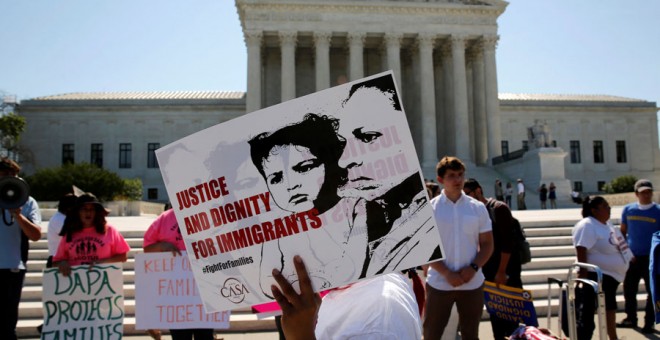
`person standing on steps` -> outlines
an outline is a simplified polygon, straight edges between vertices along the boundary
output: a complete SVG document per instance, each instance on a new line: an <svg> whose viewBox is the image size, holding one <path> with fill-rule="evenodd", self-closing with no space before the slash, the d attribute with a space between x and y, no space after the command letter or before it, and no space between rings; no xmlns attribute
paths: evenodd
<svg viewBox="0 0 660 340"><path fill-rule="evenodd" d="M525 186L522 179L518 178L520 179L517 179L517 204L518 210L525 210L527 209L525 201Z"/></svg>
<svg viewBox="0 0 660 340"><path fill-rule="evenodd" d="M26 265L28 258L29 241L38 241L41 237L41 215L37 202L30 196L26 202L21 208L2 210L3 217L0 222L0 253L0 298L0 339L16 339L16 326L18 319L19 304L24 280L26 273ZM11 177L17 177L21 168L17 163L8 158L1 158L0 163L0 178Z"/></svg>
<svg viewBox="0 0 660 340"><path fill-rule="evenodd" d="M640 179L635 183L634 188L638 202L626 205L623 210L621 220L621 233L626 237L631 251L634 256L626 273L624 281L624 293L626 318L616 325L620 328L637 328L637 295L640 279L644 280L647 297L645 309L644 326L641 331L646 334L655 333L654 310L651 294L651 288L649 278L649 258L653 233L660 230L660 207L653 200L653 185L648 179Z"/></svg>
<svg viewBox="0 0 660 340"><path fill-rule="evenodd" d="M486 280L498 284L503 284L511 287L522 288L521 271L520 259L517 255L516 248L516 244L513 237L514 233L513 227L514 223L510 208L504 202L491 198L486 198L483 193L483 190L479 183L476 179L471 178L465 181L463 192L467 195L484 204L488 209L492 224L494 247L493 254L488 261L483 267L483 272ZM514 332L518 327L518 322L514 322L499 318L491 313L490 318L494 339L499 340L504 340Z"/></svg>

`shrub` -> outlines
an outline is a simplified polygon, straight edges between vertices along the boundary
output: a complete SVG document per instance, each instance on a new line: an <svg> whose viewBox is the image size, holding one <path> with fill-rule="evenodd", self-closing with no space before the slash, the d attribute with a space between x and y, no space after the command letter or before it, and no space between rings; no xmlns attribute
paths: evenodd
<svg viewBox="0 0 660 340"><path fill-rule="evenodd" d="M30 195L37 200L52 201L57 201L63 194L71 192L73 185L87 192L91 192L95 195L102 201L109 201L124 193L125 187L124 180L117 174L88 163L80 163L76 164L66 164L61 167L41 169L32 175L25 178L30 187Z"/></svg>
<svg viewBox="0 0 660 340"><path fill-rule="evenodd" d="M114 200L130 200L128 201L141 200L142 198L142 189L143 187L141 179L137 178L132 179L123 179L123 189L120 195L116 196Z"/></svg>
<svg viewBox="0 0 660 340"><path fill-rule="evenodd" d="M619 193L634 192L634 185L638 178L632 175L625 175L613 179L611 182L603 186L603 190L607 193Z"/></svg>

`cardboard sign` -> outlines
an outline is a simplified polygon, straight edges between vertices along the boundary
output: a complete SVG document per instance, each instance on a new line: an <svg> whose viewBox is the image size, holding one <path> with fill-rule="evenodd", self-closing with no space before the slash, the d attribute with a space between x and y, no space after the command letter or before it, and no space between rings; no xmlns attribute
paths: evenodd
<svg viewBox="0 0 660 340"><path fill-rule="evenodd" d="M518 288L501 285L497 286L494 282L485 281L484 290L484 302L488 312L492 317L496 317L500 319L524 324L528 326L538 327L538 322L532 296L529 291Z"/></svg>
<svg viewBox="0 0 660 340"><path fill-rule="evenodd" d="M156 151L163 178L185 242L194 275L208 312L222 311L272 301L272 269L278 269L291 283L298 281L291 258L299 254L306 263L315 291L326 290L380 274L406 269L443 258L440 237L429 205L417 156L404 111L391 72L386 72L309 95L242 116L183 138Z"/></svg>
<svg viewBox="0 0 660 340"><path fill-rule="evenodd" d="M67 277L60 274L57 268L45 269L43 275L43 291L42 295L44 320L41 339L105 339L109 340L122 339L123 335L124 301L122 268L121 264L96 265L90 269L88 265L75 266L71 267L71 274Z"/></svg>
<svg viewBox="0 0 660 340"><path fill-rule="evenodd" d="M174 256L168 252L166 253L142 253L136 254L135 261L136 289L136 329L179 329L200 328L227 329L230 325L230 312L226 311L207 314L204 309L192 272L187 255L184 251L181 256Z"/></svg>

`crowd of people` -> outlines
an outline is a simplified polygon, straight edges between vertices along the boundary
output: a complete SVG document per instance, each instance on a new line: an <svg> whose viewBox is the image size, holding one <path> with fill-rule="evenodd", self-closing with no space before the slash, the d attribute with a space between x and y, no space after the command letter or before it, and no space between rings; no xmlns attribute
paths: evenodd
<svg viewBox="0 0 660 340"><path fill-rule="evenodd" d="M283 333L288 339L333 338L357 336L376 339L414 338L439 339L448 334L455 336L457 327L447 327L451 318L456 318L462 339L479 339L479 322L484 302L483 288L485 280L522 289L521 267L512 238L512 214L508 204L497 198L507 198L507 190L495 190L495 198L485 197L481 184L474 178L465 179L466 166L456 157L444 157L436 167L438 183L426 182L426 191L444 247L444 260L430 263L424 269L426 278L425 299L418 299L405 273L391 273L360 281L345 288L331 291L322 299L314 292L302 257L292 255L300 289L297 293L279 268L274 268L271 273L277 284L270 287L271 294L283 311L281 322ZM640 279L644 280L648 296L642 333L653 333L655 329L648 270L652 234L660 229L660 207L653 202L653 186L649 180L639 180L634 187L638 202L627 205L622 212L620 231L610 223L610 205L602 196L588 197L583 200L582 219L573 228L573 239L578 261L597 265L603 273L602 285L605 293L607 330L610 339L617 339L616 327L638 327L636 297ZM49 222L48 243L50 256L47 266L57 267L62 275L70 275L72 266L126 261L129 246L119 232L105 221L108 212L91 192L76 196L67 193L59 202L58 211ZM8 212L19 228L2 228L5 255L2 268L5 302L17 308L4 308L2 338L14 338L18 304L27 259L24 244L29 240L37 241L41 236L39 209L35 200L30 197L23 207ZM171 252L176 256L186 249L173 210L166 210L150 227L144 237L144 252ZM504 339L517 328L517 324L491 315L493 338ZM213 339L213 329L173 330L172 339ZM615 318L617 288L622 282L624 286L627 317L617 324ZM17 176L20 169L16 163L3 158L0 162L0 176ZM596 280L595 273L582 270L578 275Z"/></svg>
<svg viewBox="0 0 660 340"><path fill-rule="evenodd" d="M353 111L353 124L342 124L336 118L309 113L300 122L256 135L248 141L251 159L278 208L293 213L314 210L321 216L336 206L346 206L345 226L332 230L321 229L339 252L303 257L297 251L303 248L285 239L265 245L262 251L274 256L260 264L260 289L277 302L283 312L279 322L284 336L289 339L442 339L455 336L458 328L462 339L478 339L480 320L484 305L484 281L522 289L521 266L514 240L514 221L510 207L515 193L518 210L526 210L526 186L522 179L517 179L515 190L511 182L494 181L494 197L487 197L478 179L466 178L466 164L456 157L445 156L436 165L436 181L423 184L419 173L411 167L386 179L366 176L361 155L346 155L349 150L373 148L373 141L390 138L377 118L358 114L365 105L378 106L378 113L404 119L391 79L386 85L378 78L355 86L343 103L344 115ZM660 208L652 201L653 187L649 180L640 180L634 185L638 202L626 206L622 214L620 232L610 224L610 204L602 197L588 197L583 200L582 219L574 226L573 239L578 261L597 265L602 269L606 306L607 331L610 339L617 339L616 327L637 327L636 297L639 281L643 279L649 292L649 258L652 234L660 229ZM78 195L64 195L49 225L49 266L57 267L61 275L70 275L73 266L126 261L130 248L122 236L106 219L108 212L91 192ZM39 207L32 197L20 208L10 209L11 224L3 217L6 228L0 227L0 248L4 253L0 265L3 311L0 333L3 339L16 338L15 330L27 256L27 242L39 240L41 236ZM178 257L186 247L173 211L167 209L144 234L144 252L169 252ZM492 338L507 339L519 325L491 314ZM172 339L213 339L213 329L171 329ZM538 187L541 208L556 208L556 186L552 183ZM615 319L617 286L624 284L627 317L617 325ZM0 177L16 177L21 170L17 163L5 158L0 161ZM654 332L653 304L648 294L643 333ZM357 283L327 292L322 299L311 287L325 288L360 279ZM429 263L422 268L427 285L413 285L409 279L416 277L418 263ZM350 269L340 265L345 254L357 254L361 256ZM442 242L442 254L437 243L429 245L422 242L437 231ZM431 207L433 216L425 221L420 211ZM594 274L583 271L579 276L594 278ZM420 225L414 231L407 230L410 224ZM152 336L159 338L158 331L152 330ZM386 243L390 238L403 241ZM299 290L291 285L297 280ZM308 251L316 248L311 242Z"/></svg>

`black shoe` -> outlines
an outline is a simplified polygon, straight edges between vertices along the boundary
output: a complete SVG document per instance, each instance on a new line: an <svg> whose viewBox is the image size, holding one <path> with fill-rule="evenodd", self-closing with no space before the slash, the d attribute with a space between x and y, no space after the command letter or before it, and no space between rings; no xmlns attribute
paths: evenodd
<svg viewBox="0 0 660 340"><path fill-rule="evenodd" d="M635 321L631 321L631 320L627 318L616 324L617 327L622 328L637 328L637 322Z"/></svg>
<svg viewBox="0 0 660 340"><path fill-rule="evenodd" d="M650 334L655 333L655 327L652 325L646 325L642 328L641 332L645 334Z"/></svg>

